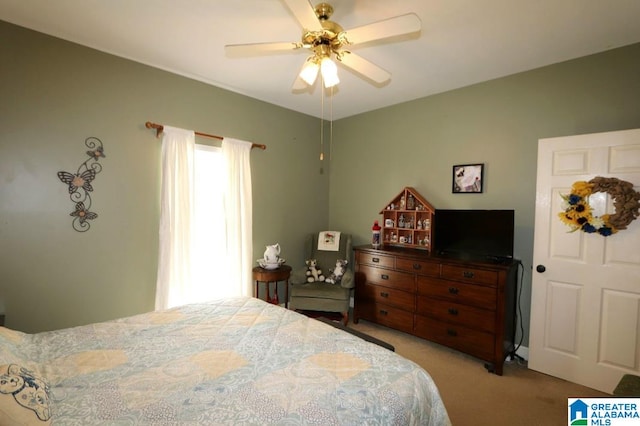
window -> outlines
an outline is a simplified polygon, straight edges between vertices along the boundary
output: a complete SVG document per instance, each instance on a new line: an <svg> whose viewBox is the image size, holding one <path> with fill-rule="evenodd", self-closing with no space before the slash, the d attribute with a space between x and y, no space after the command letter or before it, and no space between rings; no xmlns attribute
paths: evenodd
<svg viewBox="0 0 640 426"><path fill-rule="evenodd" d="M215 298L230 296L220 284L227 282L225 263L226 250L224 246L225 242L224 212L223 199L223 176L221 175L223 158L221 148L196 144L194 159L194 219L193 235L192 268L193 291L190 298L195 301L203 301Z"/></svg>

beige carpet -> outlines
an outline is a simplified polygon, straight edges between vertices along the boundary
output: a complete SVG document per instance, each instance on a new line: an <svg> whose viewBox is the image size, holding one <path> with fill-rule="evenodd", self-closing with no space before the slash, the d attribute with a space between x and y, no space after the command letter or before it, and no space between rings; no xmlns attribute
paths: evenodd
<svg viewBox="0 0 640 426"><path fill-rule="evenodd" d="M380 339L393 345L397 353L415 362L428 371L437 385L452 422L453 426L480 425L490 425L494 426L507 425L568 425L567 397L596 397L609 395L572 383L533 371L515 361L505 364L503 376L487 373L483 361L416 337L365 321L360 321L358 325L350 322L349 327Z"/></svg>

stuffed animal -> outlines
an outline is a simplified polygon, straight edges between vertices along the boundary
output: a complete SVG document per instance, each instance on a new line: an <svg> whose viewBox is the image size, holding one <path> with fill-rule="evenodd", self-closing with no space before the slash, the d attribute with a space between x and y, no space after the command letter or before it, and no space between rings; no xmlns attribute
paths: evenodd
<svg viewBox="0 0 640 426"><path fill-rule="evenodd" d="M332 271L330 268L331 275L324 281L334 284L339 283L341 279L345 272L348 261L339 259L336 262L336 266Z"/></svg>
<svg viewBox="0 0 640 426"><path fill-rule="evenodd" d="M325 277L322 274L322 270L317 267L317 263L316 259L310 259L305 261L307 267L306 274L307 278L307 282L311 283L312 282L321 281L319 282L325 281Z"/></svg>

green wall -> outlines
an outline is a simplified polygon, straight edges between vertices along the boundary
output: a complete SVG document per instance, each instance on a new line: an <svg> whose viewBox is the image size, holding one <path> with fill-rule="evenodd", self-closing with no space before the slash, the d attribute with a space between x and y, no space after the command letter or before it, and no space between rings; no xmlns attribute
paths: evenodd
<svg viewBox="0 0 640 426"><path fill-rule="evenodd" d="M437 208L515 209L516 222L515 255L525 263L521 302L525 346L528 342L535 203L537 141L541 138L635 128L640 127L640 44L630 46L514 75L344 119L334 125L333 159L330 190L330 223L332 227L350 230L356 236L354 243L369 243L372 221L379 218L378 212L404 187L412 186ZM469 163L485 163L485 185L483 194L451 194L452 165Z"/></svg>
<svg viewBox="0 0 640 426"><path fill-rule="evenodd" d="M72 326L153 310L158 248L160 140L144 124L149 121L266 144L267 151L254 149L251 155L254 196L254 258L262 257L265 244L279 242L289 263L302 265L303 236L310 230L327 227L329 173L322 173L318 158L317 119L120 58L37 33L0 21L0 218L0 306L4 306L7 326L29 332ZM87 157L84 140L92 135L103 141L106 157L102 162L103 169L93 182L93 209L99 216L85 234L72 230L70 212L74 209L67 190L55 174L61 170L74 172ZM198 143L209 143L208 139L197 139Z"/></svg>
<svg viewBox="0 0 640 426"><path fill-rule="evenodd" d="M526 346L528 330L532 257L537 141L542 138L640 127L640 44L522 73L336 121L333 128L331 164L318 162L318 119L8 24L0 21L0 152L0 307L4 305L8 326L26 331L40 331L108 319L153 309L157 261L160 142L143 124L150 121L267 144L267 151L252 151L254 199L254 258L261 257L265 244L279 242L290 265L302 265L300 249L305 233L327 227L352 233L356 244L368 243L371 225L384 205L405 186L413 186L437 208L512 208L516 210L516 254L525 265L521 304ZM94 183L93 208L100 216L86 233L73 232L69 215L72 206L64 185L55 177L58 170L74 171L85 158L84 139L93 135L103 140L107 157ZM485 189L483 194L451 194L451 169L454 164L485 163Z"/></svg>

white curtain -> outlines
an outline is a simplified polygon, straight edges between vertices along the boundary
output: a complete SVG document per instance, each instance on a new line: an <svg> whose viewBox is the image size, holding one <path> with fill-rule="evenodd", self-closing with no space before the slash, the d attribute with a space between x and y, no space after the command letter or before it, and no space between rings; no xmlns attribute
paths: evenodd
<svg viewBox="0 0 640 426"><path fill-rule="evenodd" d="M162 146L162 172L159 256L155 309L159 310L202 300L198 287L192 277L194 270L192 262L194 251L194 219L194 168L195 132L164 126ZM212 282L210 286L216 286L215 294L220 297L252 295L252 201L250 155L252 143L226 138L222 141L224 200L225 236L218 236L224 245L228 279L223 282Z"/></svg>
<svg viewBox="0 0 640 426"><path fill-rule="evenodd" d="M224 138L222 142L223 161L226 171L227 182L225 186L224 204L226 224L226 242L229 270L231 280L228 284L233 294L237 295L248 296L253 294L251 268L252 262L252 194L250 156L252 143L228 138Z"/></svg>
<svg viewBox="0 0 640 426"><path fill-rule="evenodd" d="M162 144L162 164L161 205L159 239L159 255L155 309L164 309L185 303L188 295L188 287L191 280L192 219L193 205L193 184L194 174L193 169L195 142L195 135L193 131L164 126Z"/></svg>

